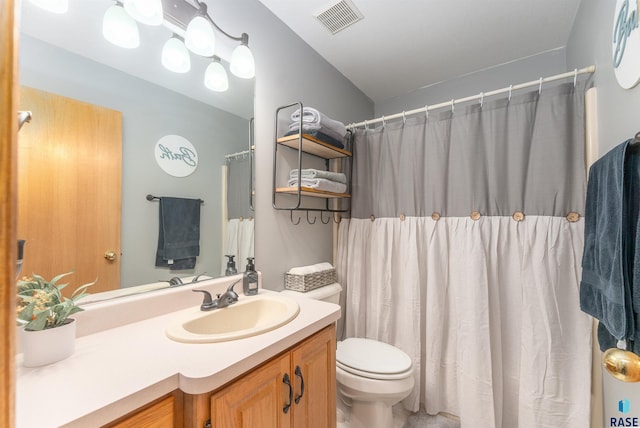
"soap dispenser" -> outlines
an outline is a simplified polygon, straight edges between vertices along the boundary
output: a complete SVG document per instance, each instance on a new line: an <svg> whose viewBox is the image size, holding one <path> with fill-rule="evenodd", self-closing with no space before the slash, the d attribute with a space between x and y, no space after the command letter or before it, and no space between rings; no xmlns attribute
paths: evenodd
<svg viewBox="0 0 640 428"><path fill-rule="evenodd" d="M258 275L255 269L254 262L254 258L250 257L246 259L247 261L246 269L243 278L243 293L246 295L256 295L258 292Z"/></svg>
<svg viewBox="0 0 640 428"><path fill-rule="evenodd" d="M225 255L228 259L227 267L225 273L226 276L229 276L237 274L237 271L234 259L235 255Z"/></svg>

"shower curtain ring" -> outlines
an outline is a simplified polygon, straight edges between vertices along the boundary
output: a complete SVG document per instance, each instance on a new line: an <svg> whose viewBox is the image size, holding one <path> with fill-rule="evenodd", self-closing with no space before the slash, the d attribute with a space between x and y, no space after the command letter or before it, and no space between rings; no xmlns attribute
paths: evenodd
<svg viewBox="0 0 640 428"><path fill-rule="evenodd" d="M482 91L480 94L480 105L481 109L483 106L484 94Z"/></svg>
<svg viewBox="0 0 640 428"><path fill-rule="evenodd" d="M544 78L540 77L539 82L539 95L541 94L543 79Z"/></svg>
<svg viewBox="0 0 640 428"><path fill-rule="evenodd" d="M365 131L368 131L368 124L367 120L364 120Z"/></svg>
<svg viewBox="0 0 640 428"><path fill-rule="evenodd" d="M512 91L513 86L512 83L509 87L508 102L510 102L511 101Z"/></svg>
<svg viewBox="0 0 640 428"><path fill-rule="evenodd" d="M424 110L425 108L425 116L428 121L429 116L428 105L425 105Z"/></svg>
<svg viewBox="0 0 640 428"><path fill-rule="evenodd" d="M578 70L576 67L574 70L574 78L573 85L575 89L577 81Z"/></svg>
<svg viewBox="0 0 640 428"><path fill-rule="evenodd" d="M386 125L385 117L383 114L382 119L382 123L383 129Z"/></svg>
<svg viewBox="0 0 640 428"><path fill-rule="evenodd" d="M455 111L455 107L454 102L455 104L455 99L452 99L451 102L451 112L453 113Z"/></svg>
<svg viewBox="0 0 640 428"><path fill-rule="evenodd" d="M403 124L406 124L406 120L405 111L402 112Z"/></svg>

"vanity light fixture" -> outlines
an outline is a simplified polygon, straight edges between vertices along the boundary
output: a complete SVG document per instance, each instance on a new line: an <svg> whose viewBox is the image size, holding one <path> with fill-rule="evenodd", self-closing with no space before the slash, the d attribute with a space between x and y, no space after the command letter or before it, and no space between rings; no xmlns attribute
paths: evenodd
<svg viewBox="0 0 640 428"><path fill-rule="evenodd" d="M252 53L248 46L249 37L247 33L243 33L238 37L234 37L220 28L207 13L207 4L199 0L114 0L114 4L108 8L103 17L102 29L104 38L115 45L130 49L137 48L140 44L140 36L136 21L149 25L158 25L163 24L174 31L174 36L165 43L162 50L161 64L169 70L179 73L185 73L191 70L189 51L206 58L212 58L213 62L206 69L204 81L207 88L218 92L227 90L229 86L228 77L219 57L215 55L215 33L219 32L228 38L240 43L231 54L229 70L238 77L248 79L255 77L255 61ZM64 13L68 8L68 0L28 0L33 4L51 12ZM180 36L184 35L184 39L177 38L176 33Z"/></svg>
<svg viewBox="0 0 640 428"><path fill-rule="evenodd" d="M227 90L229 86L228 77L226 72L220 61L220 57L214 56L213 61L207 68L205 72L204 81L205 86L209 89L216 92L223 92Z"/></svg>
<svg viewBox="0 0 640 428"><path fill-rule="evenodd" d="M61 14L67 12L69 4L68 5L68 0L30 0L31 3L41 8L50 12Z"/></svg>
<svg viewBox="0 0 640 428"><path fill-rule="evenodd" d="M241 37L241 44L235 48L232 54L230 66L231 72L235 75L242 78L251 78L255 76L255 62L252 54L248 46L248 35L244 32Z"/></svg>
<svg viewBox="0 0 640 428"><path fill-rule="evenodd" d="M161 25L164 19L162 0L124 0L124 8L126 12L138 22L148 25Z"/></svg>
<svg viewBox="0 0 640 428"><path fill-rule="evenodd" d="M122 4L118 1L113 5L104 13L102 29L104 38L110 42L118 46L129 49L137 48L140 43L139 31L135 21L124 9Z"/></svg>
<svg viewBox="0 0 640 428"><path fill-rule="evenodd" d="M215 36L212 22L207 13L207 5L204 3L199 3L199 8L197 13L190 21L186 29L185 38L185 44L188 49L194 53L201 56L208 57L213 55L215 51Z"/></svg>
<svg viewBox="0 0 640 428"><path fill-rule="evenodd" d="M186 31L185 42L186 46L193 52L202 56L212 56L215 50L214 47L215 42L214 29L221 33L232 40L240 42L240 45L235 48L232 54L230 62L230 71L235 75L241 78L253 78L255 75L255 60L248 46L248 41L249 37L247 33L242 33L241 37L234 37L220 28L207 13L207 5L203 2L199 0L193 0L198 4L198 9L196 14L189 23Z"/></svg>
<svg viewBox="0 0 640 428"><path fill-rule="evenodd" d="M189 53L184 43L175 33L163 46L161 60L162 65L169 70L178 73L187 73L191 68L191 63Z"/></svg>

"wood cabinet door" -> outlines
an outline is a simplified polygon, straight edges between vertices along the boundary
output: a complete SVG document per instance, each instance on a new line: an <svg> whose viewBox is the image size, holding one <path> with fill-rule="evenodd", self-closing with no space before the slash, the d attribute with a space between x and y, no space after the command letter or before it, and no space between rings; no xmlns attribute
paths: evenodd
<svg viewBox="0 0 640 428"><path fill-rule="evenodd" d="M218 428L289 428L291 424L291 415L294 409L292 405L285 414L283 408L289 403L290 387L282 381L285 376L289 379L290 357L288 353L258 368L211 396L211 418L212 426Z"/></svg>
<svg viewBox="0 0 640 428"><path fill-rule="evenodd" d="M183 396L181 391L176 390L171 394L156 401L111 423L104 426L104 428L180 428L183 426L182 421L181 401Z"/></svg>
<svg viewBox="0 0 640 428"><path fill-rule="evenodd" d="M21 276L31 276L34 272L49 280L58 274L74 271L74 275L64 278L61 282L70 284L63 292L67 296L80 285L98 280L88 291L92 293L120 288L121 176L122 154L122 114L116 111L28 87L20 87L20 109L33 111L33 119L23 127L18 136L18 239L26 239L24 264ZM105 260L106 251L113 251L117 258L113 261Z"/></svg>
<svg viewBox="0 0 640 428"><path fill-rule="evenodd" d="M335 326L331 325L303 342L292 350L292 365L291 371L294 382L294 410L293 414L294 420L293 427L298 428L330 428L336 426L336 382L335 377L336 365L335 361L336 339Z"/></svg>

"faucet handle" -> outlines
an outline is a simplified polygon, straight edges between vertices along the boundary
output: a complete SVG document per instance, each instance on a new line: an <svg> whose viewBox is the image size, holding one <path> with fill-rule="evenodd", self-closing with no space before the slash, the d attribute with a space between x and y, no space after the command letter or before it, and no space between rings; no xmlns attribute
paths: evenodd
<svg viewBox="0 0 640 428"><path fill-rule="evenodd" d="M210 305L213 303L213 299L212 298L211 293L205 290L195 290L194 288L193 292L200 292L204 294L202 305L203 306Z"/></svg>
<svg viewBox="0 0 640 428"><path fill-rule="evenodd" d="M231 284L227 289L227 292L230 292L235 294L233 287L241 281L242 281L243 278L241 278ZM237 298L237 295L236 296Z"/></svg>

